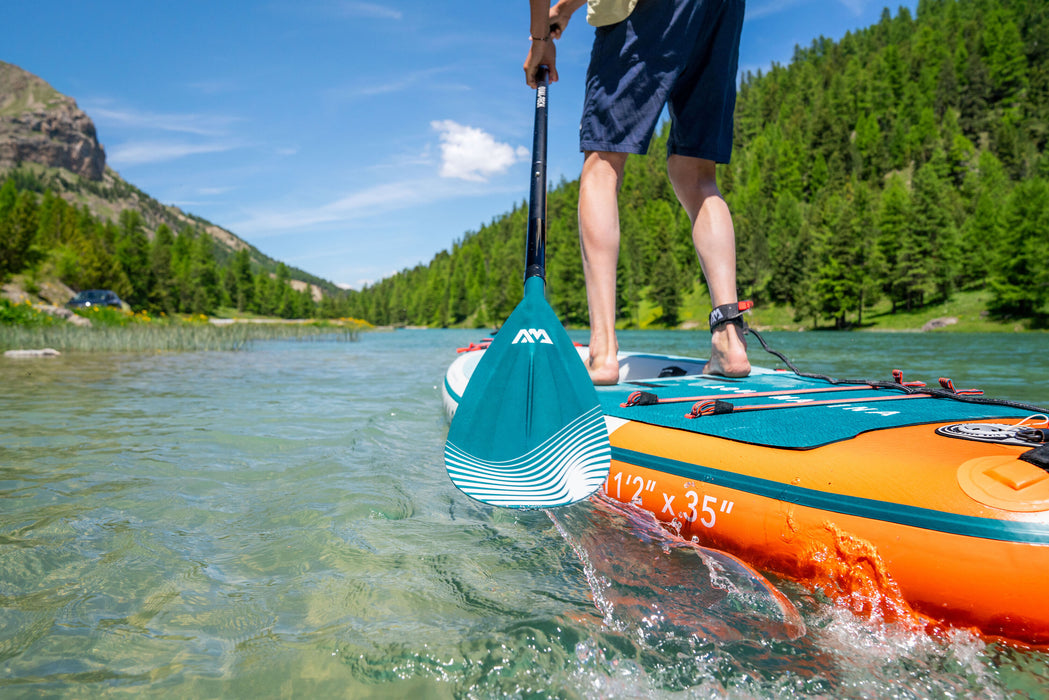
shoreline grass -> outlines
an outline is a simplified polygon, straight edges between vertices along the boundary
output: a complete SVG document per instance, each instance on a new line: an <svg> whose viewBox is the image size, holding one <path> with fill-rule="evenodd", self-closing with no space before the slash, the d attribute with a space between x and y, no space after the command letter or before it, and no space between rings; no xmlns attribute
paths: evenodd
<svg viewBox="0 0 1049 700"><path fill-rule="evenodd" d="M255 319L251 320L211 319L205 316L170 317L166 316L152 317L143 313L132 313L116 309L95 309L77 314L91 321L90 326L78 325L59 319L28 304L13 304L0 302L0 351L50 349L65 352L232 351L246 349L252 342L275 340L304 340L350 342L358 340L360 331L371 327L367 323L356 319L310 320Z"/></svg>
<svg viewBox="0 0 1049 700"><path fill-rule="evenodd" d="M260 324L238 323L223 325L210 324L200 324L107 326L86 328L69 325L34 327L8 325L0 326L0 351L49 348L64 352L222 351L245 350L252 342L274 340L327 340L350 342L358 339L359 328L346 326L302 324Z"/></svg>

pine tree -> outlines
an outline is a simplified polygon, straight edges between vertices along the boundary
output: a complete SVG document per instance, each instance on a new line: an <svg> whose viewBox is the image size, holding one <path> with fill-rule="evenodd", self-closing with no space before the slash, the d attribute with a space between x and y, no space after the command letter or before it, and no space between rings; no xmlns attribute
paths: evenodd
<svg viewBox="0 0 1049 700"><path fill-rule="evenodd" d="M209 235L202 233L195 237L190 268L190 283L193 290L190 311L196 314L213 314L224 301L217 264L214 257L213 238ZM282 262L281 267L286 270Z"/></svg>
<svg viewBox="0 0 1049 700"><path fill-rule="evenodd" d="M1042 179L1031 179L1018 184L1009 197L1002 246L996 259L991 281L992 294L991 311L996 315L1008 318L1033 316L1049 312L1049 272L1046 267L1044 252L1046 231L1049 231L1049 182Z"/></svg>
<svg viewBox="0 0 1049 700"><path fill-rule="evenodd" d="M239 312L244 312L254 308L254 293L255 289L254 276L252 272L250 254L247 248L241 248L233 257L230 267L232 282L230 288L231 300Z"/></svg>
<svg viewBox="0 0 1049 700"><path fill-rule="evenodd" d="M876 243L885 266L885 273L882 284L882 291L889 296L893 304L893 313L901 302L910 306L911 299L909 283L904 279L908 277L913 235L912 225L913 217L913 207L910 194L901 175L894 175L889 180L881 199L876 219L877 230Z"/></svg>
<svg viewBox="0 0 1049 700"><path fill-rule="evenodd" d="M952 216L952 204L949 190L942 179L940 170L945 170L946 159L942 150L937 149L929 163L921 167L915 174L913 185L914 193L914 220L913 227L915 247L916 265L911 269L922 277L915 284L915 288L924 291L935 291L940 300L946 300L953 288L958 256L956 228Z"/></svg>
<svg viewBox="0 0 1049 700"><path fill-rule="evenodd" d="M36 241L38 224L38 214L35 198L29 191L18 192L12 180L8 180L0 189L0 282L8 275L20 272L33 261L32 249Z"/></svg>
<svg viewBox="0 0 1049 700"><path fill-rule="evenodd" d="M172 261L174 241L174 237L168 225L161 224L155 233L149 252L149 267L153 285L149 293L149 305L152 309L169 314L175 313L178 309L178 302L176 285L172 269Z"/></svg>
<svg viewBox="0 0 1049 700"><path fill-rule="evenodd" d="M979 156L976 169L969 173L964 184L968 202L968 208L961 231L960 264L959 285L964 288L980 288L990 272L993 261L1005 251L1001 250L1005 225L1003 207L1007 199L1009 184L1007 175L1000 161L989 151L984 151Z"/></svg>
<svg viewBox="0 0 1049 700"><path fill-rule="evenodd" d="M149 302L149 293L154 284L150 273L149 256L150 244L143 227L141 215L137 211L128 209L120 213L121 236L116 246L116 258L124 274L130 282L130 293L121 298L132 307L139 308L147 306Z"/></svg>
<svg viewBox="0 0 1049 700"><path fill-rule="evenodd" d="M792 305L798 300L798 291L807 272L810 247L808 227L805 222L801 202L790 194L777 198L769 232L769 255L771 268L768 282L766 286L768 297L771 301Z"/></svg>

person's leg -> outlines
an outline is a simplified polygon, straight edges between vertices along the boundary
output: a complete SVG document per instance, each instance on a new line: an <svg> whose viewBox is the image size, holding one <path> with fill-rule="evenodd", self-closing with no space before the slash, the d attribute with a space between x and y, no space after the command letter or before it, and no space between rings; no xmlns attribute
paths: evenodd
<svg viewBox="0 0 1049 700"><path fill-rule="evenodd" d="M627 153L586 152L580 181L579 210L580 241L587 292L590 322L590 337L588 369L594 384L616 384L619 378L618 349L615 328L616 306L616 277L620 237L618 206L618 195Z"/></svg>
<svg viewBox="0 0 1049 700"><path fill-rule="evenodd" d="M717 187L714 161L678 155L670 155L667 162L668 173L678 199L686 211L692 223L693 240L714 307L737 301L735 240L733 224L729 210ZM734 377L749 375L750 367L742 332L735 323L723 323L713 331L710 359L704 372Z"/></svg>

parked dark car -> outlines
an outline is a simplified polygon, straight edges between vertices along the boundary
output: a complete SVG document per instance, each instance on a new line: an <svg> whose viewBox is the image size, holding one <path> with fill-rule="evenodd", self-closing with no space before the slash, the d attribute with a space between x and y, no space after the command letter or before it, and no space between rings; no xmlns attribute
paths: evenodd
<svg viewBox="0 0 1049 700"><path fill-rule="evenodd" d="M66 303L66 307L72 309L98 307L107 306L123 308L124 304L117 294L110 290L86 290L78 293L68 302Z"/></svg>

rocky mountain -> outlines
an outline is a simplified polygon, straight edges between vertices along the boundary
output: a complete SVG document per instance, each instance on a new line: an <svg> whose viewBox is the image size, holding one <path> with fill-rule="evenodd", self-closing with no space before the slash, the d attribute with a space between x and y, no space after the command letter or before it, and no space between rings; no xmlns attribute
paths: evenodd
<svg viewBox="0 0 1049 700"><path fill-rule="evenodd" d="M163 204L124 180L106 164L105 150L98 140L94 124L88 115L78 108L75 100L57 91L45 81L15 65L0 61L0 182L8 173L17 172L22 180L42 192L46 188L79 206L86 206L95 216L116 221L123 210L138 210L150 234L163 223L176 233L190 225L215 238L217 257L221 260L242 249L249 249L252 261L262 269L273 273L280 263L265 255L227 229L170 205ZM315 299L321 295L341 293L334 284L302 270L289 267L292 287L310 286Z"/></svg>
<svg viewBox="0 0 1049 700"><path fill-rule="evenodd" d="M64 169L93 181L101 181L105 170L105 152L98 140L93 122L77 105L74 100L58 92L43 80L11 64L0 62L0 168L11 168L26 162L38 163L47 167Z"/></svg>

